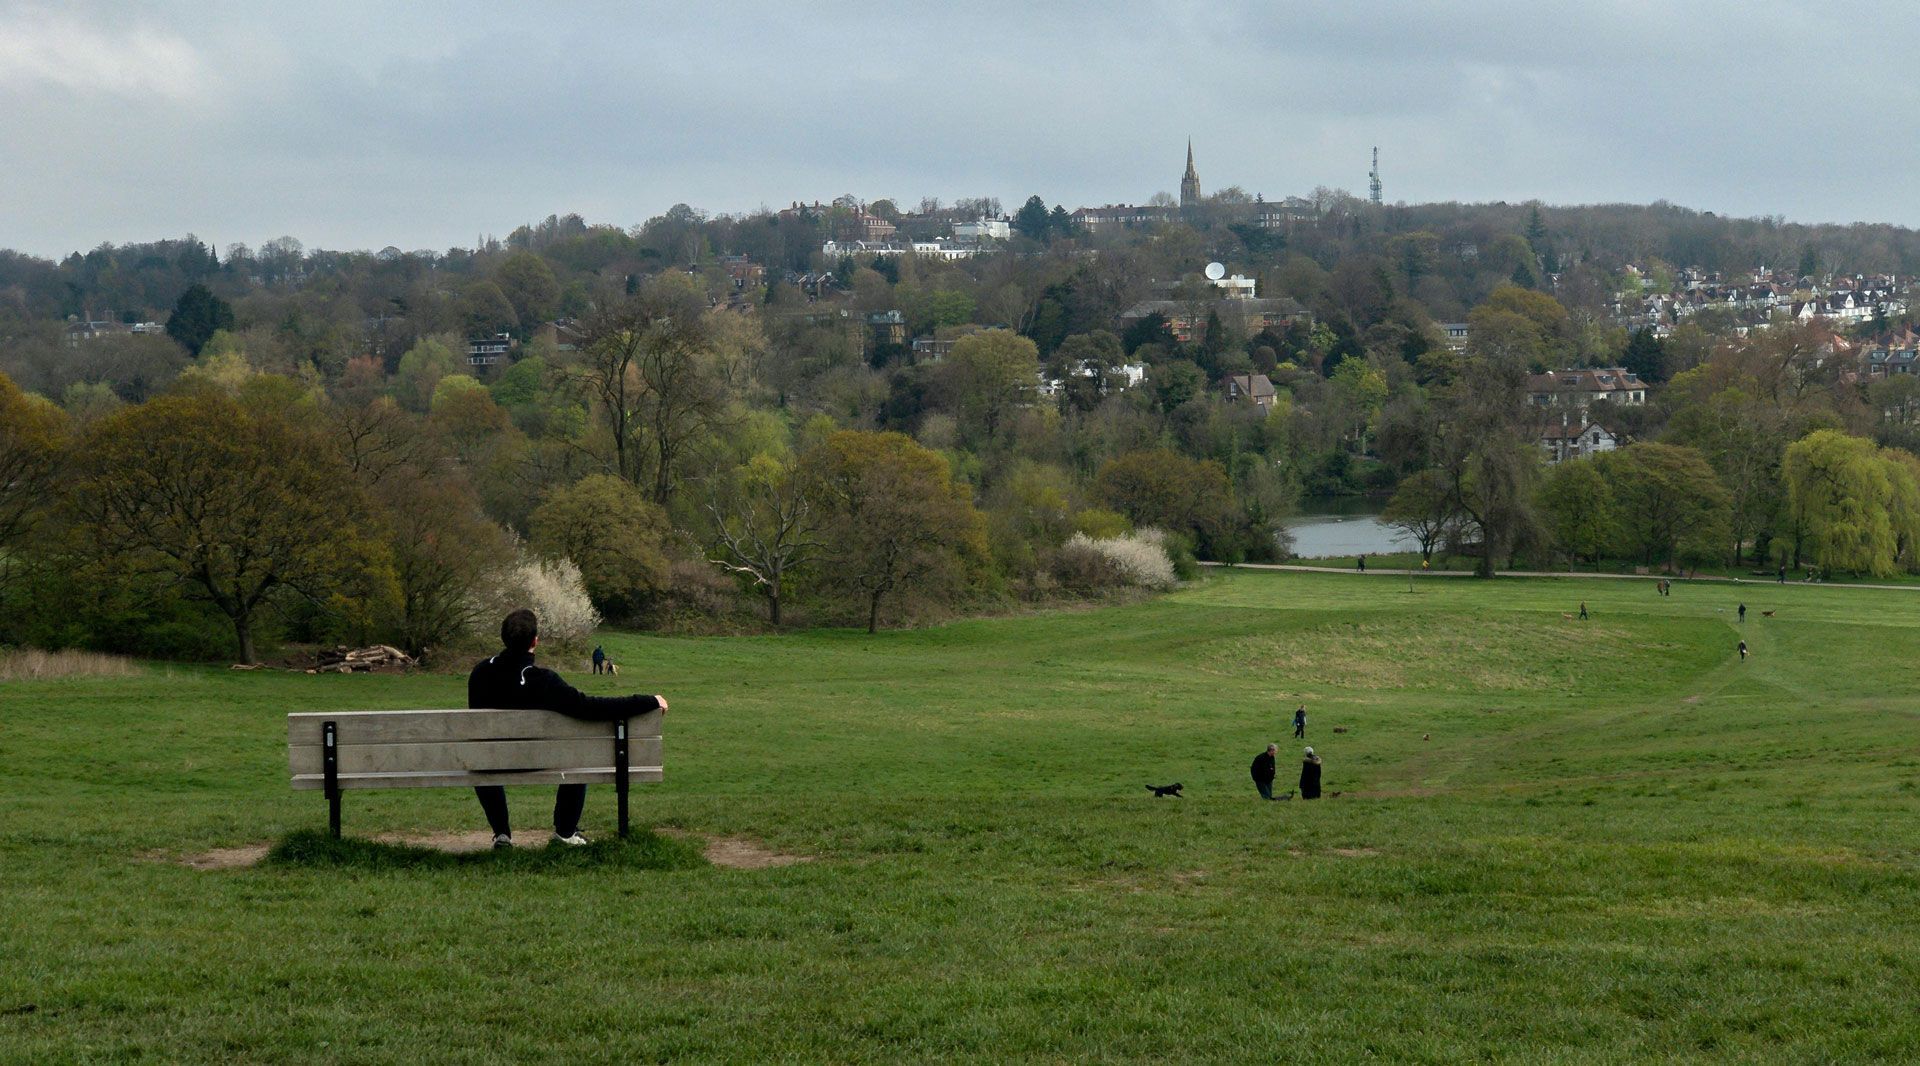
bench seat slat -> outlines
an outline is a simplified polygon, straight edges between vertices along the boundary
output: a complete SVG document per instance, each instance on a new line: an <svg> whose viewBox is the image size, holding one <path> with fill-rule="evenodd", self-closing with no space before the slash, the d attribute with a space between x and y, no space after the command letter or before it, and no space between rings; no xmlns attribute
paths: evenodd
<svg viewBox="0 0 1920 1066"><path fill-rule="evenodd" d="M546 770L511 773L486 773L454 772L432 773L406 772L342 775L339 780L341 790L386 788L437 787L464 787L478 785L607 784L615 782L615 769L607 766L565 770ZM630 765L628 782L658 782L663 780L663 767ZM323 775L296 775L291 779L294 790L320 790L324 788Z"/></svg>
<svg viewBox="0 0 1920 1066"><path fill-rule="evenodd" d="M487 772L607 766L613 762L613 741L610 735L604 737L548 740L493 740L399 744L355 744L343 736L338 751L339 771L342 775L375 772ZM294 775L323 773L324 749L318 745L300 745L289 747L289 770ZM656 736L630 739L630 764L661 765L662 739Z"/></svg>
<svg viewBox="0 0 1920 1066"><path fill-rule="evenodd" d="M611 737L614 723L588 721L545 710L490 709L304 712L288 714L288 742L292 746L321 744L323 722L337 721L341 744L403 743L442 743L477 740L548 739ZM661 735L664 715L655 711L630 718L629 735L635 737Z"/></svg>

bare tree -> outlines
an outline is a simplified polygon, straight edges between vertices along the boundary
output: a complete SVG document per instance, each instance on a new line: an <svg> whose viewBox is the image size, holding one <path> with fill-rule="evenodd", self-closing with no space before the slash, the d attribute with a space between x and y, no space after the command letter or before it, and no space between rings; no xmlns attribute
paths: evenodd
<svg viewBox="0 0 1920 1066"><path fill-rule="evenodd" d="M771 625L782 624L782 599L789 576L814 558L821 546L814 536L814 509L798 464L761 455L737 471L730 487L710 493L706 508L713 521L716 555L708 560L731 572L747 576L767 599Z"/></svg>

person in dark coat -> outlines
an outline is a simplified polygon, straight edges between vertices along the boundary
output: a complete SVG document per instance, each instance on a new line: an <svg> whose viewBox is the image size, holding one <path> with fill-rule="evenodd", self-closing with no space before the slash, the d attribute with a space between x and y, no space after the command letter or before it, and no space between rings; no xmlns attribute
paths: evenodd
<svg viewBox="0 0 1920 1066"><path fill-rule="evenodd" d="M596 645L592 653L592 672L596 675L603 673L606 660L606 656L602 646Z"/></svg>
<svg viewBox="0 0 1920 1066"><path fill-rule="evenodd" d="M1306 713L1303 704L1296 709L1293 720L1295 738L1303 738L1306 721Z"/></svg>
<svg viewBox="0 0 1920 1066"><path fill-rule="evenodd" d="M1315 753L1311 746L1306 748L1300 776L1299 791L1302 799L1318 799L1321 794L1322 761Z"/></svg>
<svg viewBox="0 0 1920 1066"><path fill-rule="evenodd" d="M657 709L666 712L668 703L661 695L636 695L620 697L590 697L576 690L555 672L534 664L534 650L538 643L538 622L533 611L521 609L507 615L501 626L502 651L474 666L469 678L469 708L544 709L591 721L612 721L634 717ZM587 843L577 830L585 802L586 785L574 784L558 786L553 815L554 841L578 846ZM475 791L492 830L496 849L512 846L508 806L503 786L475 786Z"/></svg>
<svg viewBox="0 0 1920 1066"><path fill-rule="evenodd" d="M1743 623L1747 612L1747 608L1743 602L1738 605L1738 620Z"/></svg>
<svg viewBox="0 0 1920 1066"><path fill-rule="evenodd" d="M1251 765L1251 775L1258 791L1265 800L1273 800L1273 784L1277 774L1276 762L1277 744L1269 744L1264 752L1256 756Z"/></svg>

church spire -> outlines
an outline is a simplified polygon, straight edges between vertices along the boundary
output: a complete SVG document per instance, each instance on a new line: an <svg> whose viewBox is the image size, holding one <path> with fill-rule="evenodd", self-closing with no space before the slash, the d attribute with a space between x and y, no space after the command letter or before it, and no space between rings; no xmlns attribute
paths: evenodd
<svg viewBox="0 0 1920 1066"><path fill-rule="evenodd" d="M1195 166L1191 138L1189 138L1186 167L1180 188L1180 200L1182 208L1198 205L1202 199L1200 183Z"/></svg>

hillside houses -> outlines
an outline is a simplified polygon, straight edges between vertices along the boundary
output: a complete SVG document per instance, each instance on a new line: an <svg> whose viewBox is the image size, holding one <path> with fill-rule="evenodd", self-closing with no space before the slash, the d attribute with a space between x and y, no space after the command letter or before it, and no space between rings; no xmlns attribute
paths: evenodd
<svg viewBox="0 0 1920 1066"><path fill-rule="evenodd" d="M1645 404L1647 397L1647 387L1635 374L1620 367L1574 369L1530 375L1528 385L1528 401L1534 406L1583 412L1596 403L1608 403L1621 406Z"/></svg>
<svg viewBox="0 0 1920 1066"><path fill-rule="evenodd" d="M1764 270L1733 278L1689 268L1676 275L1671 292L1634 291L1620 294L1614 303L1614 318L1630 328L1649 328L1661 336L1688 319L1709 310L1730 314L1742 326L1762 326L1780 314L1802 323L1823 322L1841 326L1857 325L1905 313L1911 281L1888 275L1859 275L1819 280ZM1641 271L1631 270L1630 275L1643 278Z"/></svg>

